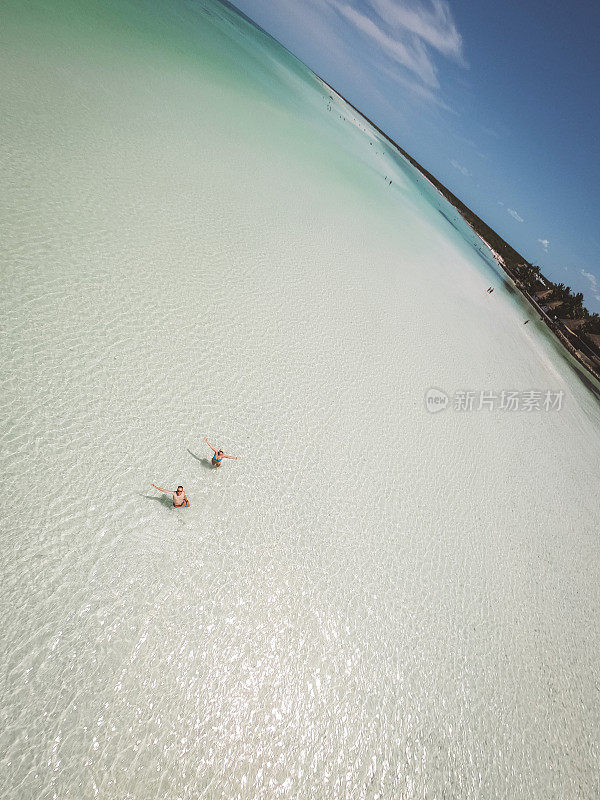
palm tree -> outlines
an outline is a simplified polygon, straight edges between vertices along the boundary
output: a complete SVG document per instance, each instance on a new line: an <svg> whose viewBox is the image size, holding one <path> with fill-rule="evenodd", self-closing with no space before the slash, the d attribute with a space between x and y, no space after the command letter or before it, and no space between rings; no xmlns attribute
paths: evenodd
<svg viewBox="0 0 600 800"><path fill-rule="evenodd" d="M600 334L600 315L595 312L592 314L587 316L586 320L581 330L586 333Z"/></svg>

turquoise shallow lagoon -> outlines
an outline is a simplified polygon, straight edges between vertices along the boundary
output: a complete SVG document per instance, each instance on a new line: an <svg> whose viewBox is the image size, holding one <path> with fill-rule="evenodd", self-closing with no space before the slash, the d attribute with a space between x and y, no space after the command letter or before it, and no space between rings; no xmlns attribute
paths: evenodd
<svg viewBox="0 0 600 800"><path fill-rule="evenodd" d="M597 495L600 405L546 332L504 286L493 258L447 204L358 114L283 48L230 7L213 1L10 2L2 7L0 66L2 409L2 602L0 795L7 800L261 798L541 798L598 797L599 513ZM479 405L480 391L562 392L560 410L504 411ZM449 395L474 391L474 410L428 413L424 395L433 386ZM185 486L192 508L175 512L149 485ZM211 471L204 437L242 459Z"/></svg>

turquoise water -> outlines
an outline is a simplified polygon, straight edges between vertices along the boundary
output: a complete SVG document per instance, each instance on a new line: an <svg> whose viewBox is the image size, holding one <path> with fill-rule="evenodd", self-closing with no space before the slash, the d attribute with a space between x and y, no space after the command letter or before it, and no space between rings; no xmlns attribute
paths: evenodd
<svg viewBox="0 0 600 800"><path fill-rule="evenodd" d="M526 310L504 286L494 260L450 207L361 117L290 54L230 7L214 2L4 3L0 57L2 348L2 604L3 612L0 790L5 798L436 798L592 798L598 795L598 508L596 494L600 424L599 406L542 328L523 324ZM560 411L427 411L425 395L432 386L451 397L459 391L562 391ZM150 484L171 488L183 483L192 508L177 512ZM204 437L240 458L212 471Z"/></svg>

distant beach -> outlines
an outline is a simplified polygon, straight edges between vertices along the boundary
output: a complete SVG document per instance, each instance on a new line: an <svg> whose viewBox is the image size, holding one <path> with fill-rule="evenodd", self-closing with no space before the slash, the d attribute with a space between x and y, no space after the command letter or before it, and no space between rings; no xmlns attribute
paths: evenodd
<svg viewBox="0 0 600 800"><path fill-rule="evenodd" d="M358 114L377 131L416 169L429 185L455 208L472 231L490 251L500 267L509 278L514 287L533 308L539 319L548 327L564 350L578 362L587 372L583 375L579 372L586 386L600 399L600 359L596 357L592 361L573 344L527 291L515 275L510 265L527 265L526 260L518 253L449 190L373 122L318 75L319 81Z"/></svg>

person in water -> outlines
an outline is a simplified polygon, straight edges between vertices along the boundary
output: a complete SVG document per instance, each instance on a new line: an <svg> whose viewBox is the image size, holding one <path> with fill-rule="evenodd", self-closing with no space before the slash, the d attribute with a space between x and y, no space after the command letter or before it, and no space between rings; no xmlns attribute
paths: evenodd
<svg viewBox="0 0 600 800"><path fill-rule="evenodd" d="M182 486L178 486L176 491L169 490L165 490L159 487L154 484L152 484L153 487L162 492L166 494L170 494L173 499L173 507L176 508L190 507L190 504L184 491Z"/></svg>
<svg viewBox="0 0 600 800"><path fill-rule="evenodd" d="M213 451L213 455L211 463L213 467L220 467L222 459L225 458L234 460L238 460L242 457L236 457L225 454L223 450L218 450L212 446L205 436L204 442L205 441Z"/></svg>

